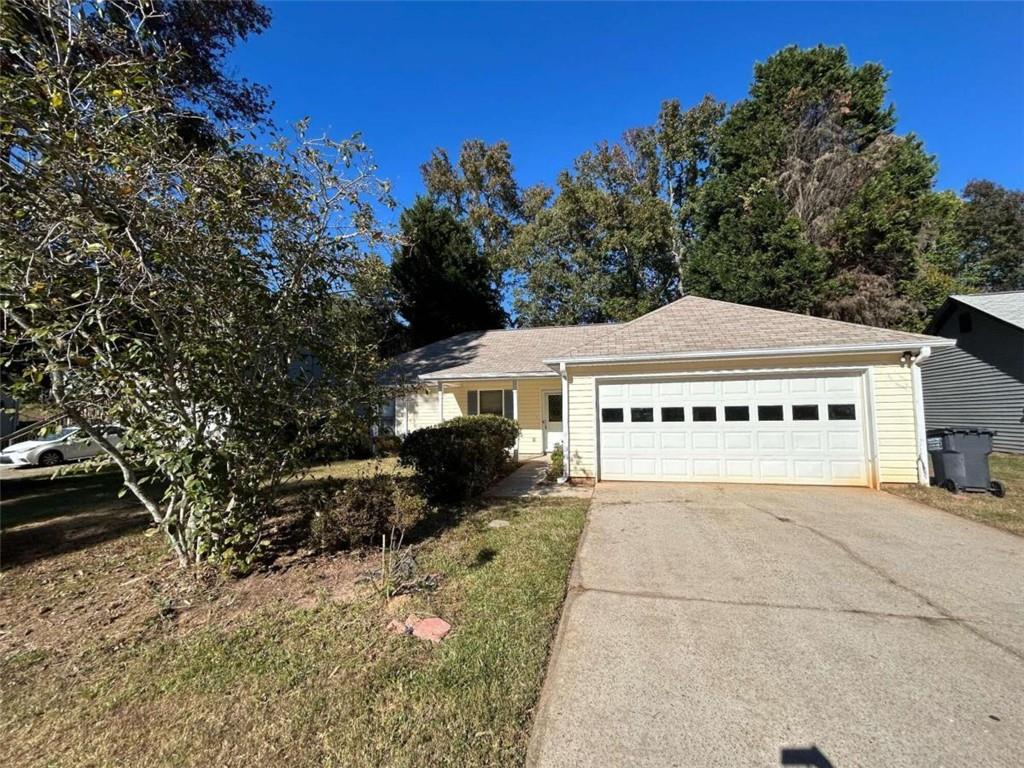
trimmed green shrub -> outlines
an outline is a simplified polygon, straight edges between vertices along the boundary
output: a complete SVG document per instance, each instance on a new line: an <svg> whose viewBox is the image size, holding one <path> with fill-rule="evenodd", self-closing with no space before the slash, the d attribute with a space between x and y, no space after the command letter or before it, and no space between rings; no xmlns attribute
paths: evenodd
<svg viewBox="0 0 1024 768"><path fill-rule="evenodd" d="M401 464L415 469L423 491L431 501L458 502L477 496L489 487L500 475L507 464L519 433L517 424L508 418L491 415L482 415L456 418L437 425L415 431L405 438L400 453Z"/></svg>
<svg viewBox="0 0 1024 768"><path fill-rule="evenodd" d="M318 549L331 551L364 544L379 545L383 536L391 537L405 532L425 516L428 510L425 500L421 496L403 489L390 474L378 473L344 481L334 481L314 492L310 500L314 510L310 533Z"/></svg>

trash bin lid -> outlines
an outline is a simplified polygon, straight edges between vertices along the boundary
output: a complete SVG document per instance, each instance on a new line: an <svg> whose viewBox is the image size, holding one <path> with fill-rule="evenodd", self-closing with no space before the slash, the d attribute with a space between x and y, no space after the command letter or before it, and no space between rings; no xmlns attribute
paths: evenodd
<svg viewBox="0 0 1024 768"><path fill-rule="evenodd" d="M951 434L976 434L995 435L998 433L994 429L982 427L944 427L942 428L936 428L927 430L927 437L939 437Z"/></svg>

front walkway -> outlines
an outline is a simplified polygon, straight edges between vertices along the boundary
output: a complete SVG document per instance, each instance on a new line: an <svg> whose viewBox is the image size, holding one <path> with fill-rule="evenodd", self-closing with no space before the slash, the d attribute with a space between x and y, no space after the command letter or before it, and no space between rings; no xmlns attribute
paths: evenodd
<svg viewBox="0 0 1024 768"><path fill-rule="evenodd" d="M536 768L603 766L865 766L1020 766L1024 739L1024 539L871 489L605 482L598 485L589 513L534 727L527 764Z"/></svg>
<svg viewBox="0 0 1024 768"><path fill-rule="evenodd" d="M485 495L496 498L521 498L525 497L536 498L554 497L561 498L567 497L588 498L593 494L593 486L551 483L545 481L549 461L548 457L543 455L524 458L522 466L489 489Z"/></svg>

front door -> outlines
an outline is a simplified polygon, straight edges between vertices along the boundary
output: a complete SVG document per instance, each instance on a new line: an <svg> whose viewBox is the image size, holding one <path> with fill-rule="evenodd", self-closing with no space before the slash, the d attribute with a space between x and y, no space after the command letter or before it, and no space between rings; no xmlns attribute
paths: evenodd
<svg viewBox="0 0 1024 768"><path fill-rule="evenodd" d="M543 410L545 437L545 452L550 453L556 445L563 441L563 417L562 413L563 407L562 394L558 392L546 392L544 396Z"/></svg>

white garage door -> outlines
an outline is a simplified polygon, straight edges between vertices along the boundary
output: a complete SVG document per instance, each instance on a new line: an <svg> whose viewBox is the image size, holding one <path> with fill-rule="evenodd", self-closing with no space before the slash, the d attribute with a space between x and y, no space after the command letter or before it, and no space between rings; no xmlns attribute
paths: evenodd
<svg viewBox="0 0 1024 768"><path fill-rule="evenodd" d="M861 376L833 376L825 377L660 380L603 382L598 385L600 479L859 485L869 484L863 385Z"/></svg>

